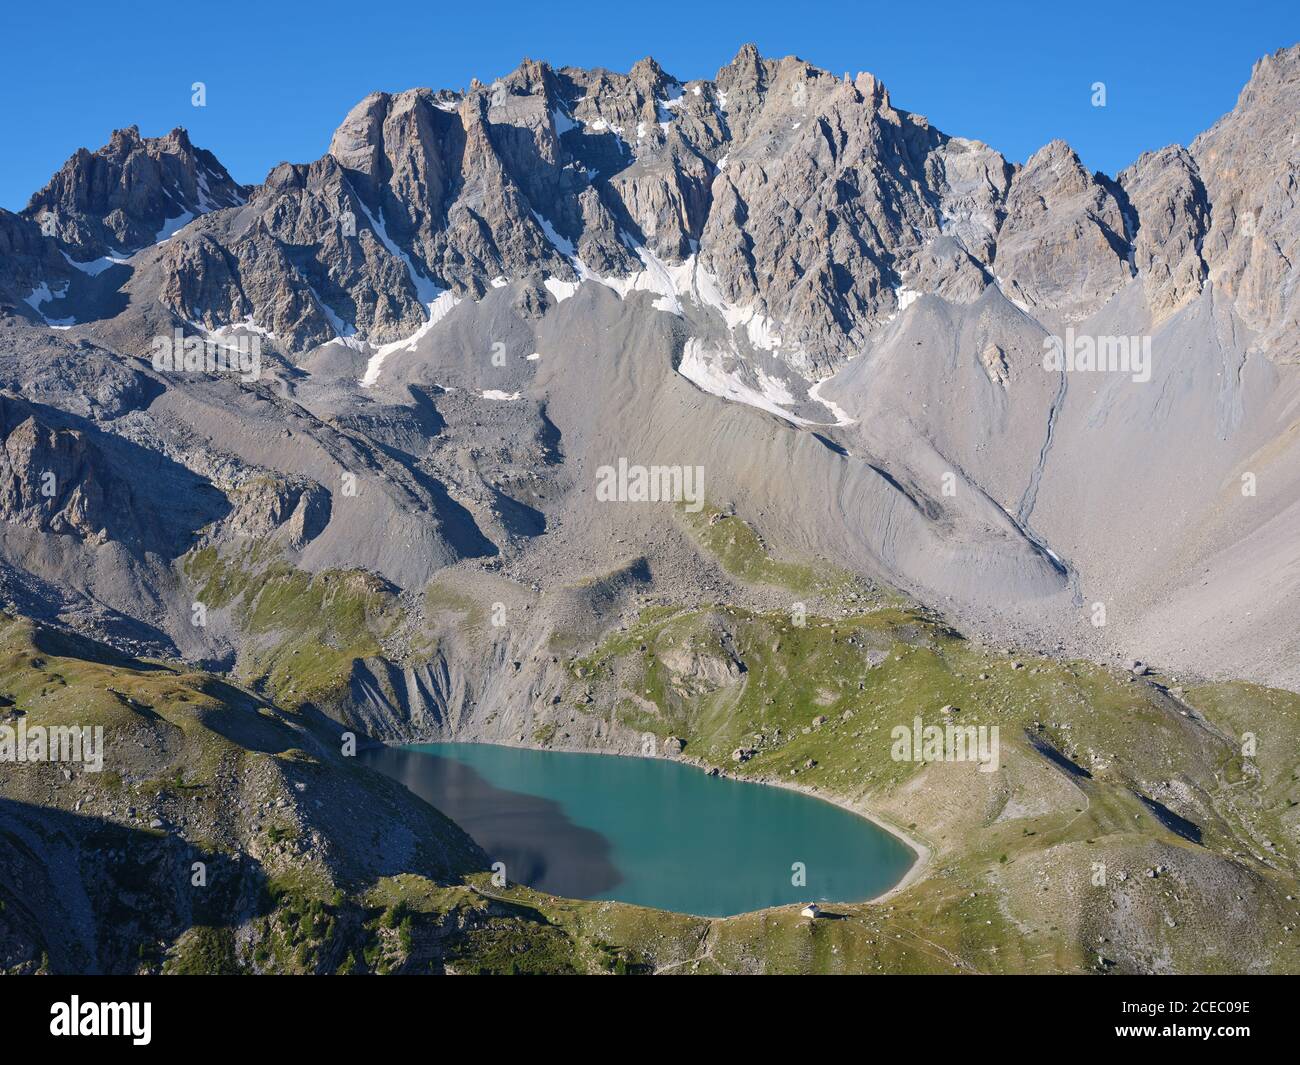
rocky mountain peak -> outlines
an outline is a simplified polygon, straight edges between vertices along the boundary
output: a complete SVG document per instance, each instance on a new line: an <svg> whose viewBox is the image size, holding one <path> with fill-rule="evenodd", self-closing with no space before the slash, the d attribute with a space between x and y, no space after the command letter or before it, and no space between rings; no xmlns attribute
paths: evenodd
<svg viewBox="0 0 1300 1065"><path fill-rule="evenodd" d="M334 337L384 344L416 331L440 293L477 300L503 282L521 285L520 305L537 314L549 279L564 288L587 276L633 291L648 263L680 271L677 294L699 302L694 271L703 270L712 306L728 322L746 321L742 348L758 346L802 373L819 377L870 346L872 336L920 294L972 301L994 282L1020 307L1073 320L1094 313L1139 273L1153 318L1161 321L1213 283L1236 299L1239 312L1274 356L1290 333L1294 224L1288 221L1296 165L1291 151L1300 49L1285 49L1261 61L1233 111L1187 148L1148 153L1115 180L1089 172L1067 142L1052 139L1018 167L985 145L939 132L921 115L895 108L882 81L866 71L836 76L795 57L765 58L749 43L710 81L682 83L647 56L625 74L524 61L506 76L461 92L423 88L369 94L344 116L322 161L275 168L245 208L243 190L181 129L151 140L128 126L97 152L78 151L23 213L28 220L55 215L58 246L79 262L155 243L196 215L225 207L241 207L230 219L186 230L161 262L183 273L164 280L165 303L189 321L255 320L288 352L303 352ZM20 301L42 282L64 284L57 267L29 265L13 292ZM1260 226L1286 237L1280 246L1257 238ZM33 234L13 231L9 243L28 248ZM261 281L250 285L243 271L254 262ZM277 282L270 265L280 262L289 275Z"/></svg>
<svg viewBox="0 0 1300 1065"><path fill-rule="evenodd" d="M1296 80L1300 75L1300 43L1277 50L1262 57L1253 65L1250 78L1239 95L1237 109L1243 109L1273 100L1279 96L1286 97L1293 91Z"/></svg>
<svg viewBox="0 0 1300 1065"><path fill-rule="evenodd" d="M677 80L665 72L656 60L651 57L645 57L634 64L629 74L630 81L646 95L661 95L669 85L677 85Z"/></svg>
<svg viewBox="0 0 1300 1065"><path fill-rule="evenodd" d="M1117 177L1127 196L1132 216L1139 221L1134 244L1134 264L1142 278L1153 320L1160 322L1201 293L1208 269L1201 253L1210 218L1209 202L1195 161L1183 146L1174 145L1144 154Z"/></svg>
<svg viewBox="0 0 1300 1065"><path fill-rule="evenodd" d="M1087 171L1069 144L1055 139L1033 154L1013 176L1005 202L1005 218L997 235L994 266L1009 296L1023 305L1045 311L1058 311L1068 319L1082 318L1100 308L1133 275L1129 263L1128 222L1112 184Z"/></svg>
<svg viewBox="0 0 1300 1065"><path fill-rule="evenodd" d="M862 96L873 108L882 109L890 108L889 94L883 83L872 74L864 71L859 72L853 83L855 87Z"/></svg>
<svg viewBox="0 0 1300 1065"><path fill-rule="evenodd" d="M1293 45L1258 60L1233 109L1193 141L1189 151L1211 207L1210 225L1203 241L1209 282L1229 296L1242 320L1257 334L1256 349L1285 361L1300 361L1300 220L1295 209L1300 184L1300 155L1297 151L1297 117L1300 113L1300 45Z"/></svg>
<svg viewBox="0 0 1300 1065"><path fill-rule="evenodd" d="M75 152L45 187L34 195L22 215L42 224L73 259L84 262L111 255L123 257L160 240L196 216L217 209L242 204L248 191L234 181L212 153L193 146L185 129L177 128L158 138L143 138L135 125L114 131L107 144L94 153L83 148Z"/></svg>
<svg viewBox="0 0 1300 1065"><path fill-rule="evenodd" d="M751 42L742 45L729 64L720 69L715 80L721 88L738 87L749 84L759 88L766 75L767 61L764 60L755 44Z"/></svg>

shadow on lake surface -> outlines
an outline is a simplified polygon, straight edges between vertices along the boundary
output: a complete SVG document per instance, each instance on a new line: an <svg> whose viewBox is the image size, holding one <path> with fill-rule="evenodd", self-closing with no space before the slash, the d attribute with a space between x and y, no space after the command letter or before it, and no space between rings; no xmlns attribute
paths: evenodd
<svg viewBox="0 0 1300 1065"><path fill-rule="evenodd" d="M363 761L401 783L462 826L494 861L505 862L508 880L569 898L608 899L701 916L725 916L794 903L846 903L874 898L899 883L917 857L905 843L875 823L831 803L792 790L710 776L694 766L670 760L534 750L482 744L446 743L371 750L359 754Z"/></svg>
<svg viewBox="0 0 1300 1065"><path fill-rule="evenodd" d="M504 862L508 879L545 892L570 898L591 899L616 888L624 879L611 860L612 843L600 833L573 823L559 802L541 796L496 787L466 762L417 749L387 747L363 752L359 756L367 764L399 782L460 825L488 855L492 862Z"/></svg>

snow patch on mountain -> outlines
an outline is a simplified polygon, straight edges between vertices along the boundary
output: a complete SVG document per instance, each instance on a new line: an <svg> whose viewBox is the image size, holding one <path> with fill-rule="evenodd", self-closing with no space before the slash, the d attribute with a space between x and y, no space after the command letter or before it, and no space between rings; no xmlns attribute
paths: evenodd
<svg viewBox="0 0 1300 1065"><path fill-rule="evenodd" d="M51 290L47 281L41 281L24 300L41 318L42 322L52 328L65 329L77 324L75 318L53 319L48 318L41 308L43 304L62 299L66 296L69 286L69 282L64 282L57 292Z"/></svg>
<svg viewBox="0 0 1300 1065"><path fill-rule="evenodd" d="M551 113L557 136L561 136L573 129L577 128L577 123L559 108L554 108Z"/></svg>
<svg viewBox="0 0 1300 1065"><path fill-rule="evenodd" d="M399 351L414 351L419 341L431 331L461 300L449 291L442 291L428 306L429 316L425 323L413 334L409 337L380 346L369 358L360 383L364 387L370 387L377 383L384 361L393 353Z"/></svg>
<svg viewBox="0 0 1300 1065"><path fill-rule="evenodd" d="M835 420L833 424L836 427L842 427L854 424L855 419L851 418L840 406L820 394L824 385L833 379L829 377L816 382L808 391L809 398L825 407L831 413Z"/></svg>
<svg viewBox="0 0 1300 1065"><path fill-rule="evenodd" d="M418 298L423 305L429 307L443 295L445 291L419 269L406 252L390 238L382 218L382 208L378 220L373 216L365 204L358 198L357 202L376 235L387 250L404 264Z"/></svg>
<svg viewBox="0 0 1300 1065"><path fill-rule="evenodd" d="M758 369L753 370L755 379L752 384L744 379L739 369L728 369L727 365L730 360L738 368L745 366L734 354L693 336L685 342L678 372L702 390L718 397L746 404L771 413L801 427L813 424L784 408L796 402L787 385Z"/></svg>
<svg viewBox="0 0 1300 1065"><path fill-rule="evenodd" d="M166 219L161 229L155 234L153 243L156 245L164 243L170 239L173 235L197 217L195 213L187 210L175 217Z"/></svg>
<svg viewBox="0 0 1300 1065"><path fill-rule="evenodd" d="M314 287L309 285L309 289L319 308L336 334L335 341L355 351L364 351L367 346L364 340L358 336L355 324L344 321L330 305L325 301Z"/></svg>
<svg viewBox="0 0 1300 1065"><path fill-rule="evenodd" d="M127 265L130 257L106 256L86 262L80 262L71 258L66 252L60 252L69 265L86 274L93 277L116 265Z"/></svg>

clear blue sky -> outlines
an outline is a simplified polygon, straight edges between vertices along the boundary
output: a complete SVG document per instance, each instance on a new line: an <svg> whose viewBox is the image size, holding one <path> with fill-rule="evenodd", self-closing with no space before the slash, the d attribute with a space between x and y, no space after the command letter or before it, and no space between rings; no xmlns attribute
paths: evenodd
<svg viewBox="0 0 1300 1065"><path fill-rule="evenodd" d="M883 78L897 106L924 114L946 133L982 139L1018 162L1058 135L1071 142L1089 167L1114 174L1144 150L1189 140L1232 106L1255 58L1300 40L1297 0L1088 3L874 2L649 0L436 3L401 0L295 3L210 0L206 3L15 0L0 17L5 62L0 70L0 206L18 210L78 146L99 147L116 127L138 124L146 136L183 124L197 144L213 150L240 182L258 182L277 162L317 159L346 111L369 91L419 86L462 88L475 76L486 82L514 68L522 57L623 71L648 53L681 80L712 76L748 40L772 57L793 53L833 72L868 70ZM193 81L207 84L207 107L190 106ZM1106 83L1107 107L1090 106L1091 84Z"/></svg>

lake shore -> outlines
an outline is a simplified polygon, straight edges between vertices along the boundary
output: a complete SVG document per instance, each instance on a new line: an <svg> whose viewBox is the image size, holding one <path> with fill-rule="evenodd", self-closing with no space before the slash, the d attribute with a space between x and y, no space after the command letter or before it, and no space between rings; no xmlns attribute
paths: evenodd
<svg viewBox="0 0 1300 1065"><path fill-rule="evenodd" d="M865 905L882 903L916 883L928 873L933 855L933 848L860 802L806 785L771 776L755 777L738 776L696 757L684 755L675 757L660 755L649 756L635 751L599 750L549 747L527 742L509 742L483 745L552 753L598 755L672 762L692 767L708 775L713 775L736 782L780 788L828 803L867 821L894 837L912 852L914 860L900 880L885 891L869 898L837 905ZM783 906L761 908L747 913L763 912L768 909L794 909L800 904L790 904ZM411 744L405 743L379 743L372 746L400 748ZM466 742L454 740L432 740L427 742ZM731 919L726 917L705 918L715 920Z"/></svg>
<svg viewBox="0 0 1300 1065"><path fill-rule="evenodd" d="M718 770L719 775L738 782L758 784L790 790L834 805L868 821L895 837L912 851L917 858L899 882L881 894L854 904L878 903L884 901L915 883L927 872L934 851L929 845L909 835L901 828L861 803L805 785L775 777L747 777L737 776ZM705 771L711 771L717 768L697 758L681 757L667 760L685 763Z"/></svg>

